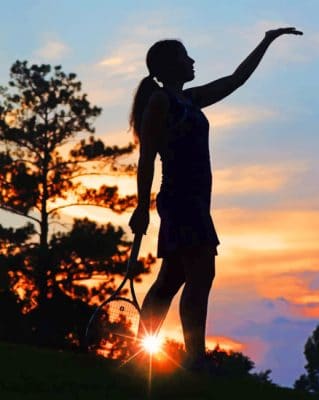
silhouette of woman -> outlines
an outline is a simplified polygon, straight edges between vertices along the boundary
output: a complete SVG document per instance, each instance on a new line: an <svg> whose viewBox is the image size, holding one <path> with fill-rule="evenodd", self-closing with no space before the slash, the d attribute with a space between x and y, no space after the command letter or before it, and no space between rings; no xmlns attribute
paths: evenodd
<svg viewBox="0 0 319 400"><path fill-rule="evenodd" d="M150 194L154 171L154 161L158 151L162 162L162 180L161 187L156 199L156 205L161 221L158 240L157 256L163 259L157 278L146 295L142 306L139 336L157 333L168 311L171 301L180 288L185 283L180 300L180 312L187 358L185 364L189 369L198 370L205 368L205 332L208 298L214 277L216 248L219 242L210 213L210 204L212 181L209 157L208 138L209 124L201 109L217 102L229 95L246 82L256 68L270 44L278 37L285 34L302 35L294 27L267 30L264 37L258 45L231 75L223 77L204 85L183 90L183 85L194 79L194 60L190 57L181 41L175 40L161 40L152 45L147 54L146 59L149 76L143 79L136 90L130 117L130 122L136 143L140 145L137 177L138 195L138 204L129 222L133 233L141 232L145 235L149 222ZM154 78L163 84L158 85Z"/></svg>

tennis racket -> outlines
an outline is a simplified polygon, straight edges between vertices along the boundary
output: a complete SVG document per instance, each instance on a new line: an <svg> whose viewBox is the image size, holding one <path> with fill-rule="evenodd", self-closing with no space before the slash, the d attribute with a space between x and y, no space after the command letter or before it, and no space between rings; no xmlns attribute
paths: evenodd
<svg viewBox="0 0 319 400"><path fill-rule="evenodd" d="M116 348L120 346L122 350L128 343L136 338L139 324L140 314L140 308L135 293L133 280L134 274L134 267L137 261L139 251L143 233L135 234L125 276L123 280L115 292L109 298L99 305L92 315L87 325L85 334L86 346L88 350L93 348L105 350L108 354L113 351L116 352ZM128 280L129 282L131 298L121 296L121 292Z"/></svg>

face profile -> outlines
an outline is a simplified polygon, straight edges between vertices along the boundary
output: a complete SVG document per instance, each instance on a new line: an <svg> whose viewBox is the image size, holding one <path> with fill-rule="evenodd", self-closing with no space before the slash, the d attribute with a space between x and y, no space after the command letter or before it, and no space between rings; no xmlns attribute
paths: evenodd
<svg viewBox="0 0 319 400"><path fill-rule="evenodd" d="M194 69L194 65L195 61L188 55L187 51L181 42L175 49L175 57L171 59L168 63L165 73L165 78L163 83L168 82L180 82L185 83L193 80L195 76Z"/></svg>

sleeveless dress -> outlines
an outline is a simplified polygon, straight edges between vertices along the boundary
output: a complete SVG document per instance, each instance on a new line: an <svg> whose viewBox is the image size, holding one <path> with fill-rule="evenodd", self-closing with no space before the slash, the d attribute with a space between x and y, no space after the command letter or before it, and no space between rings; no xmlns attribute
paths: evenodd
<svg viewBox="0 0 319 400"><path fill-rule="evenodd" d="M159 152L162 163L162 180L160 190L156 198L156 207L161 220L158 238L157 251L157 258L165 258L174 250L186 248L202 244L210 244L217 254L216 247L219 243L210 212L210 202L212 186L212 176L211 172L208 141L209 137L209 122L199 107L195 105L189 96L189 102L181 101L167 88L163 88L169 97L170 105L167 127L167 135L160 147Z"/></svg>

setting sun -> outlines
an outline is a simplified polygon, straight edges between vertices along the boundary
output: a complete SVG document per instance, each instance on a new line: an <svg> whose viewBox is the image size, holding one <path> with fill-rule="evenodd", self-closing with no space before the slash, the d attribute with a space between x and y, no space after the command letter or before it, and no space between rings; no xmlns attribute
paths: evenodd
<svg viewBox="0 0 319 400"><path fill-rule="evenodd" d="M162 341L158 336L154 336L150 335L148 336L146 336L142 341L142 345L145 350L146 351L151 354L153 354L158 353L161 349Z"/></svg>

